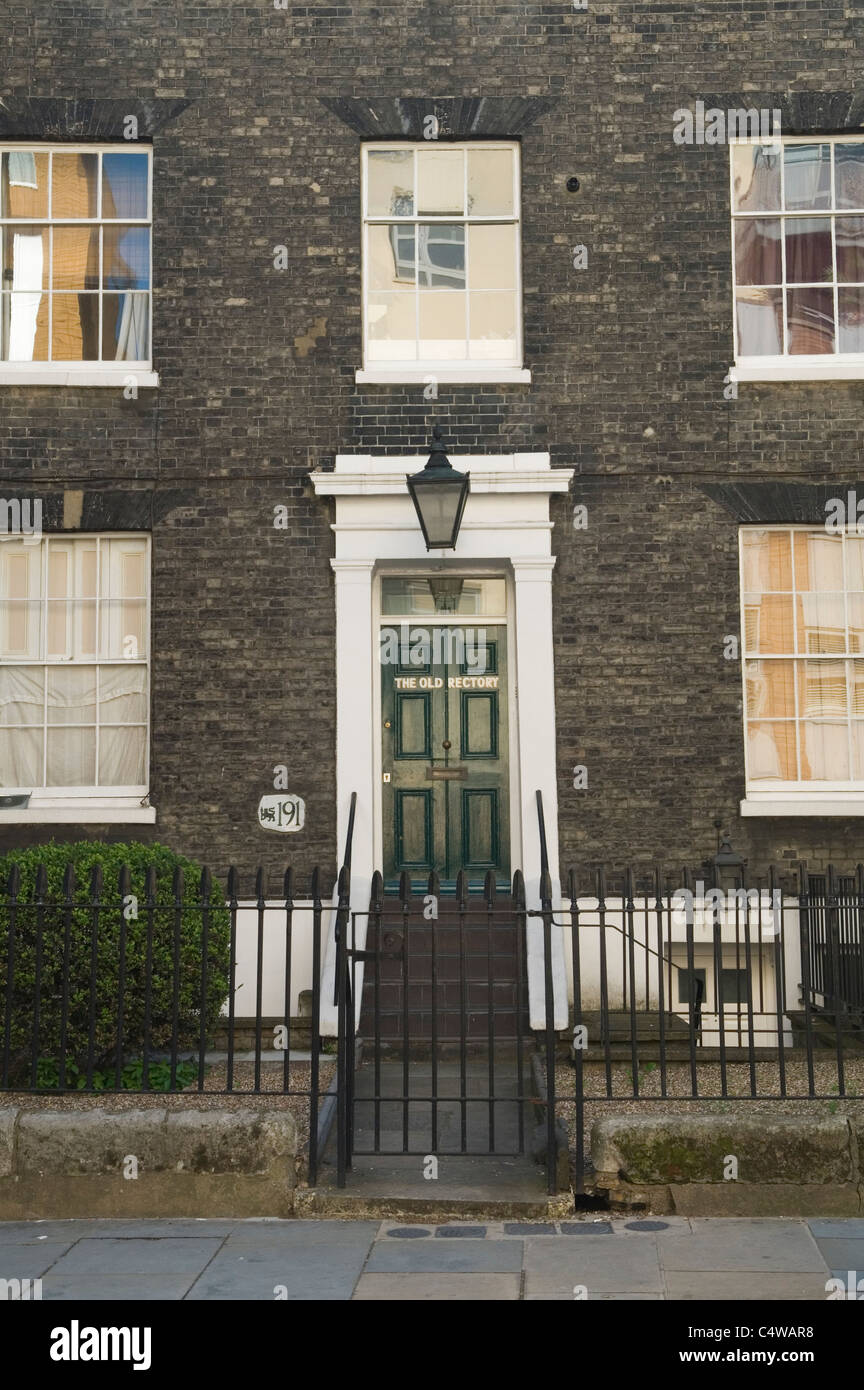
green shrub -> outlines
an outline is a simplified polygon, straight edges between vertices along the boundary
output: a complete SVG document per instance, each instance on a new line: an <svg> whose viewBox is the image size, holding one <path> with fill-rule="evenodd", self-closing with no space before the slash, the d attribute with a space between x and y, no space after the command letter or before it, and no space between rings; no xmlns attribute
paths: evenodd
<svg viewBox="0 0 864 1390"><path fill-rule="evenodd" d="M54 843L9 852L0 858L0 1035L11 1005L8 1038L11 1085L30 1086L33 1050L40 1060L37 1087L55 1089L59 1085L61 1056L66 1064L65 1088L76 1089L86 1083L87 1066L112 1076L118 1061L128 1074L143 1053L170 1050L173 1040L182 1051L198 1047L202 1017L202 974L205 982L203 1013L206 1039L210 1039L229 991L230 917L220 885L211 887L206 963L204 968L200 866L158 844L82 842ZM9 994L9 876L14 863L21 871L14 925L14 959ZM97 864L103 873L98 915L91 905L91 873ZM37 897L37 869L45 868L40 959ZM183 873L182 908L177 931L173 884L176 868ZM148 910L145 875L151 865L156 873L155 905ZM67 907L63 880L70 863L76 880ZM120 873L123 865L129 868L128 899L121 896ZM122 1001L120 996L121 949L124 955ZM146 1007L148 974L150 983L149 1028ZM122 1006L122 1039L118 1039L118 1019ZM36 972L40 980L36 1023ZM154 1061L149 1083L156 1089ZM178 962L175 982L175 939Z"/></svg>

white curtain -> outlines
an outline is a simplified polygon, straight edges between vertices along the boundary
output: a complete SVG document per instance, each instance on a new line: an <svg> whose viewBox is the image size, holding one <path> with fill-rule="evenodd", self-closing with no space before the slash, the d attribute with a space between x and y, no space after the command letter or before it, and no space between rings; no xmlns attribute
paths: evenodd
<svg viewBox="0 0 864 1390"><path fill-rule="evenodd" d="M148 302L147 295L126 293L124 297L123 307L118 332L118 339L115 360L143 361L146 357Z"/></svg>
<svg viewBox="0 0 864 1390"><path fill-rule="evenodd" d="M46 667L0 667L0 786L33 788L43 785L42 771L43 671L48 680L48 762L46 782L47 786L90 786L96 782L96 667L50 665ZM103 723L100 729L99 782L103 785L141 785L144 774L144 729L124 726L111 728ZM102 666L99 678L99 721L145 721L145 669L142 665Z"/></svg>
<svg viewBox="0 0 864 1390"><path fill-rule="evenodd" d="M32 361L34 356L38 313L41 300L41 289L43 281L43 239L41 233L34 236L15 232L13 240L13 270L11 311L10 320L8 360L13 361Z"/></svg>
<svg viewBox="0 0 864 1390"><path fill-rule="evenodd" d="M824 148L827 156L828 147L818 146L813 147L805 146L786 146L784 153L785 200L787 208L806 208L812 206L828 160L817 157Z"/></svg>
<svg viewBox="0 0 864 1390"><path fill-rule="evenodd" d="M772 298L767 303L742 302L740 290L737 307L740 351L742 356L780 355L782 351L778 319L778 311ZM772 291L756 290L742 292L757 297L769 297Z"/></svg>

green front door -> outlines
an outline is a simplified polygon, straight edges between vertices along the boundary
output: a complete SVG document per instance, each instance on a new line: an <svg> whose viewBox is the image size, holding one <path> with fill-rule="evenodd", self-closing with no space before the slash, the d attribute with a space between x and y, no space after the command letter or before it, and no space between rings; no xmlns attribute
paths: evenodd
<svg viewBox="0 0 864 1390"><path fill-rule="evenodd" d="M509 881L509 797L506 626L488 626L481 629L455 626L427 628L428 642L419 649L402 642L392 661L382 664L384 878L391 883L406 870L414 881L422 881L435 869L445 885L464 868L472 884L481 884L490 868L501 883Z"/></svg>

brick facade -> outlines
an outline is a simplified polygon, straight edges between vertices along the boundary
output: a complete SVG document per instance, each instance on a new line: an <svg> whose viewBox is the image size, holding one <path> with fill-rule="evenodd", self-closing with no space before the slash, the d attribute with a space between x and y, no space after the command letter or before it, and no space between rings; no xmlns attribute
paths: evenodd
<svg viewBox="0 0 864 1390"><path fill-rule="evenodd" d="M717 818L753 863L864 859L864 820L738 820L744 784L740 665L723 660L723 637L739 630L736 508L724 485L766 483L759 520L781 520L783 485L825 483L839 495L859 477L863 425L860 382L741 384L736 401L724 400L723 381L732 359L727 148L675 146L672 112L721 91L753 106L752 89L782 101L801 131L859 128L858 61L864 18L843 4L685 5L490 3L300 6L202 4L189 7L77 5L34 10L31 0L6 0L2 137L107 137L111 112L154 110L154 363L162 385L127 401L119 390L0 387L0 479L5 496L83 492L82 524L153 531L152 797L156 827L85 827L80 835L157 839L217 866L335 865L335 676L331 509L311 494L309 470L330 467L336 452L421 452L438 420L455 464L460 453L549 450L554 465L576 468L573 498L553 501L561 859L657 855L672 863L713 853ZM325 101L444 95L543 99L522 138L524 334L531 385L442 387L435 402L420 387L355 386L361 359L359 133ZM308 809L303 834L280 839L257 828L254 810L283 762ZM0 845L74 836L76 827L10 827L0 832ZM55 109L59 97L88 99L85 115ZM572 503L588 504L588 529L572 530ZM572 766L588 766L588 789L572 790ZM273 528L275 506L289 507L290 529ZM588 269L572 269L573 246L587 247ZM275 247L286 246L288 269L273 269ZM63 525L58 499L46 524Z"/></svg>

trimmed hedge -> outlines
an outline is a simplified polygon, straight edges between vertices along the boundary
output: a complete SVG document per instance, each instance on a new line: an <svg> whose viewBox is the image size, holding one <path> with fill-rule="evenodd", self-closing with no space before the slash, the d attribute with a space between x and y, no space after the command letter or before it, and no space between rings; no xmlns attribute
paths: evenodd
<svg viewBox="0 0 864 1390"><path fill-rule="evenodd" d="M32 848L13 850L0 858L0 1034L8 1048L10 1086L32 1086L32 1056L40 1058L38 1086L57 1086L61 1059L66 1063L65 1089L86 1084L86 1072L124 1065L148 1052L169 1051L174 1040L181 1051L198 1047L203 1013L205 1038L211 1037L229 990L230 918L223 889L216 883L210 889L205 964L200 866L157 843L52 842ZM21 876L14 911L9 894L9 879L15 865ZM156 871L154 904L148 907L146 874L151 867ZM101 889L96 879L98 908L93 907L94 870L101 874ZM174 891L182 881L181 910L175 908ZM11 985L10 989L10 929L13 925ZM44 907L35 906L40 884ZM71 886L66 876L70 864L75 877ZM129 876L120 880L125 865Z"/></svg>

